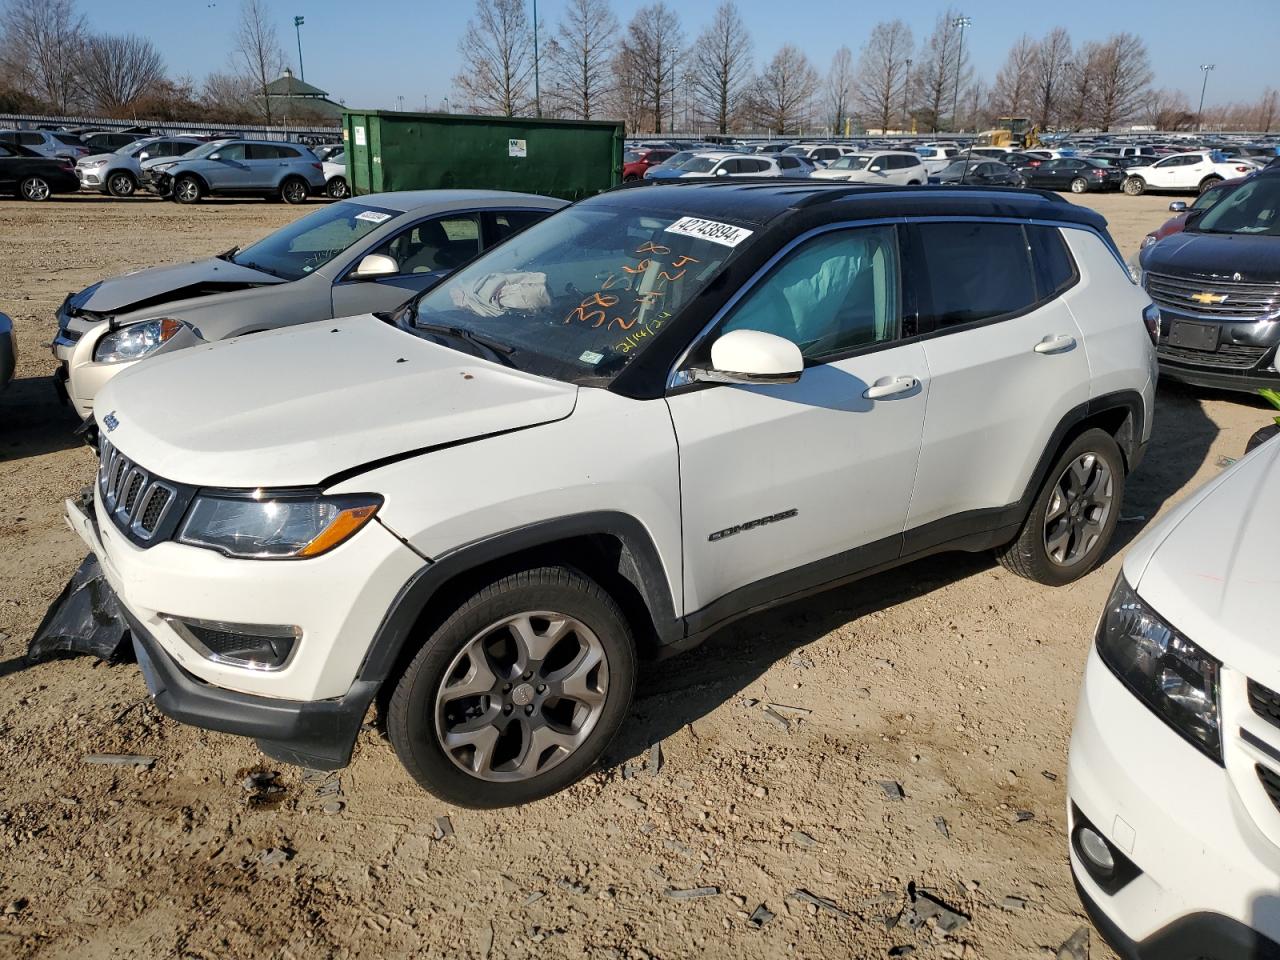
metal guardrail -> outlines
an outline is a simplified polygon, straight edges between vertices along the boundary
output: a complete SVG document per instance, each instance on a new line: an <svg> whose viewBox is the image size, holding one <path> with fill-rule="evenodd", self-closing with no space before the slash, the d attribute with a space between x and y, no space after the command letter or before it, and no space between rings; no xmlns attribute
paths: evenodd
<svg viewBox="0 0 1280 960"><path fill-rule="evenodd" d="M341 127L310 124L275 123L268 125L215 123L200 121L165 121L150 119L123 120L88 116L69 116L5 113L0 113L0 129L34 129L47 126L74 128L90 128L108 131L144 127L162 131L167 134L214 134L224 132L242 139L302 142L336 142L341 140Z"/></svg>

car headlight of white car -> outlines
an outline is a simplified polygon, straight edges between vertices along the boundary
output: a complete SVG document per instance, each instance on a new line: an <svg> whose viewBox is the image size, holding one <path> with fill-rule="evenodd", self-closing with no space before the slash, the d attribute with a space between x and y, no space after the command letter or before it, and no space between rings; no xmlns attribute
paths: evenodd
<svg viewBox="0 0 1280 960"><path fill-rule="evenodd" d="M1120 575L1112 592L1097 631L1096 644L1100 658L1138 699L1191 744L1221 765L1222 761L1219 715L1219 680L1221 664L1161 618L1136 593Z"/></svg>
<svg viewBox="0 0 1280 960"><path fill-rule="evenodd" d="M102 337L94 349L94 361L102 363L116 363L136 360L153 352L175 335L183 326L180 321L169 318L155 318L123 327Z"/></svg>
<svg viewBox="0 0 1280 960"><path fill-rule="evenodd" d="M373 518L383 499L374 495L325 496L307 492L277 492L256 490L242 493L234 492L202 494L196 497L177 539L183 543L215 550L232 557L254 559L305 559L325 553L348 539Z"/></svg>

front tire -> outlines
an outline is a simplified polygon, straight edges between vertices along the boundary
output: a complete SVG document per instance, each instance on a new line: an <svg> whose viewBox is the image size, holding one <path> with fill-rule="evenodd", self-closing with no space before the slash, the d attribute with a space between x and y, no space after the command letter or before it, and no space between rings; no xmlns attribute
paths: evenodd
<svg viewBox="0 0 1280 960"><path fill-rule="evenodd" d="M347 198L350 194L350 190L345 177L340 176L336 176L327 183L326 192L331 199L338 200Z"/></svg>
<svg viewBox="0 0 1280 960"><path fill-rule="evenodd" d="M1098 564L1109 545L1118 522L1125 484L1124 459L1112 435L1096 427L1082 433L1057 457L1016 540L997 553L1000 563L1017 575L1048 585L1061 586L1082 578Z"/></svg>
<svg viewBox="0 0 1280 960"><path fill-rule="evenodd" d="M33 176L23 180L19 186L19 196L26 200L37 202L47 200L52 192L49 184L43 177Z"/></svg>
<svg viewBox="0 0 1280 960"><path fill-rule="evenodd" d="M1198 193L1202 194L1217 184L1222 182L1222 178L1217 176L1208 176L1199 184Z"/></svg>
<svg viewBox="0 0 1280 960"><path fill-rule="evenodd" d="M112 196L118 198L123 198L131 196L136 192L137 182L129 172L123 171L118 171L109 175L106 185L108 193Z"/></svg>
<svg viewBox="0 0 1280 960"><path fill-rule="evenodd" d="M1082 178L1076 178L1070 182L1070 189L1073 194L1082 194L1088 192L1088 182Z"/></svg>
<svg viewBox="0 0 1280 960"><path fill-rule="evenodd" d="M282 182L279 191L279 198L287 204L294 205L305 203L308 198L310 191L309 185L301 178L289 177Z"/></svg>
<svg viewBox="0 0 1280 960"><path fill-rule="evenodd" d="M188 205L198 203L202 197L204 192L201 182L195 176L186 175L177 177L172 186L172 197L178 203Z"/></svg>
<svg viewBox="0 0 1280 960"><path fill-rule="evenodd" d="M571 567L549 566L522 571L492 582L469 597L432 633L397 682L388 708L387 733L402 764L423 789L448 802L470 808L492 808L526 803L553 794L575 783L593 767L621 726L630 704L636 676L636 651L632 633L617 603L601 586Z"/></svg>
<svg viewBox="0 0 1280 960"><path fill-rule="evenodd" d="M1145 192L1147 186L1145 180L1139 176L1130 176L1123 181L1122 188L1123 192L1127 195L1132 196L1140 196Z"/></svg>

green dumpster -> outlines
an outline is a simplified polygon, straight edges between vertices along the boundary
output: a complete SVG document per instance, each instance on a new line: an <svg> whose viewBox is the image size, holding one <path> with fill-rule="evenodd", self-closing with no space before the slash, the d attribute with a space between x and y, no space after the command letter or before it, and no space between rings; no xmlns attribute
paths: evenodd
<svg viewBox="0 0 1280 960"><path fill-rule="evenodd" d="M354 194L429 188L472 188L522 191L575 200L604 190L621 183L624 128L620 122L516 118L449 114L346 110L343 119L348 181Z"/></svg>

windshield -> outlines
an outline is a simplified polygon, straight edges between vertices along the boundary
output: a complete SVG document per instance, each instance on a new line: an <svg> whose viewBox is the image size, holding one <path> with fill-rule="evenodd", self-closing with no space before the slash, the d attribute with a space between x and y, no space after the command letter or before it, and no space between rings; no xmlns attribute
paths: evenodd
<svg viewBox="0 0 1280 960"><path fill-rule="evenodd" d="M847 155L836 159L829 164L828 169L837 170L859 170L864 168L868 163L870 159L868 156L860 155Z"/></svg>
<svg viewBox="0 0 1280 960"><path fill-rule="evenodd" d="M519 368L565 380L609 381L650 345L661 328L707 286L752 234L750 229L661 210L579 205L557 214L517 235L422 296L408 321L426 336L471 336L499 346L503 360Z"/></svg>
<svg viewBox="0 0 1280 960"><path fill-rule="evenodd" d="M684 163L680 168L682 172L689 173L701 173L708 172L718 163L718 158L702 156L697 156Z"/></svg>
<svg viewBox="0 0 1280 960"><path fill-rule="evenodd" d="M231 261L288 280L297 280L316 270L391 219L400 216L399 212L376 207L356 201L344 201L320 209L271 234L262 240L234 254Z"/></svg>
<svg viewBox="0 0 1280 960"><path fill-rule="evenodd" d="M1280 177L1264 176L1245 182L1225 196L1206 213L1202 215L1194 227L1197 232L1214 233L1280 236L1280 221L1276 215L1280 205Z"/></svg>
<svg viewBox="0 0 1280 960"><path fill-rule="evenodd" d="M672 168L681 166L696 155L693 151L684 151L675 154L659 165L663 167Z"/></svg>
<svg viewBox="0 0 1280 960"><path fill-rule="evenodd" d="M624 155L623 159L624 163L632 163L642 159L641 154L632 150L624 151Z"/></svg>
<svg viewBox="0 0 1280 960"><path fill-rule="evenodd" d="M943 177L950 176L960 177L967 169L969 173L973 172L979 164L988 161L975 161L957 160L950 163L943 169L939 175Z"/></svg>
<svg viewBox="0 0 1280 960"><path fill-rule="evenodd" d="M186 156L192 159L198 159L207 157L229 143L234 142L229 140L224 140L220 141L214 141L203 145L198 148L191 151Z"/></svg>

